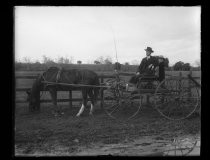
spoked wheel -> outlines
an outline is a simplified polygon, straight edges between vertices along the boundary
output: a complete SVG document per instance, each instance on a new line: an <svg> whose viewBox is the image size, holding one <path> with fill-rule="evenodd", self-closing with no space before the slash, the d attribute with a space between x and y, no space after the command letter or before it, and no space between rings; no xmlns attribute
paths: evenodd
<svg viewBox="0 0 210 160"><path fill-rule="evenodd" d="M108 80L108 82L113 82L108 84L111 86L108 89L104 90L104 107L103 107L108 116L109 116L114 119L122 121L126 121L131 119L135 117L137 114L140 108L140 103L141 101L140 96L138 93L134 94L134 92L126 90L126 84L123 80L119 80L111 79L113 80Z"/></svg>
<svg viewBox="0 0 210 160"><path fill-rule="evenodd" d="M199 95L198 88L194 87L189 88L189 79L182 79L168 78L161 82L158 86L155 92L154 99L155 97L155 107L160 114L166 118L172 120L180 120L184 119L188 117L195 111L197 106L198 106Z"/></svg>

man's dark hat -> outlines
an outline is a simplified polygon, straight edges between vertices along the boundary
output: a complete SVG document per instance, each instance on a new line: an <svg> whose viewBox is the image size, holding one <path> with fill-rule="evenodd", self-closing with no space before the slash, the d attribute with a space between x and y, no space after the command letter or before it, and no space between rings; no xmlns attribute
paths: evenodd
<svg viewBox="0 0 210 160"><path fill-rule="evenodd" d="M151 47L148 47L144 50L146 51L150 51L151 53L154 52Z"/></svg>

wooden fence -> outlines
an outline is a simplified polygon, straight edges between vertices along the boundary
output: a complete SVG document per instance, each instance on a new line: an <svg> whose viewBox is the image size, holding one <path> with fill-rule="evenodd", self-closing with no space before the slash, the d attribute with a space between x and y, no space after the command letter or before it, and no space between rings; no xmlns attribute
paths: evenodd
<svg viewBox="0 0 210 160"><path fill-rule="evenodd" d="M83 100L80 98L72 98L72 90L63 90L61 91L65 91L69 93L69 98L67 99L58 99L57 102L69 102L69 106L72 107L72 102L79 101ZM37 75L29 75L21 76L23 75L19 76L21 75L14 77L17 79L36 79L37 77ZM112 74L113 75L107 75L101 74L99 75L100 81L101 85L102 84L104 83L104 79L108 78L112 78L116 77ZM103 106L104 98L104 94L102 89L100 92L100 98L97 99L100 100L100 104L102 108ZM15 88L16 92L25 92L30 89L32 88ZM193 85L192 82L187 76L185 77L182 76L182 72L179 72L179 74L178 78L182 78L186 79L185 78L189 79L189 81L190 85L188 86L192 86ZM121 76L132 76L135 74L133 73L120 73ZM47 102L51 102L51 100L50 99L40 100L40 104L42 101L42 103ZM28 101L24 100L16 100L16 103L25 103ZM195 79L200 79L200 77L192 77ZM147 96L147 102L149 102L149 96ZM190 75L192 75L192 72L189 72ZM79 90L75 88L74 91ZM166 75L166 77L168 76L170 75Z"/></svg>
<svg viewBox="0 0 210 160"><path fill-rule="evenodd" d="M79 101L83 100L80 98L72 98L72 91L76 91L79 89L75 88L74 90L62 90L63 91L65 91L69 93L69 98L67 99L57 99L57 102L69 102L69 106L72 107L72 102ZM37 77L37 75L29 75L21 76L23 75L19 76L21 75L14 77L17 79L36 79ZM115 78L115 76L113 75L106 75L100 74L102 75L99 75L100 82L101 84L104 83L104 79L109 78ZM104 96L103 95L103 90L101 90L100 93L100 98L96 99L101 101L100 102L101 107L103 107ZM16 92L25 92L29 90L30 89L32 88L16 88ZM131 76L135 74L131 73L123 73L120 75L127 76ZM25 103L28 101L24 100L16 100L16 103ZM40 100L40 103L47 102L52 102L52 100L48 99L46 100ZM62 91L60 90L58 90L60 91ZM39 105L38 107L40 107Z"/></svg>

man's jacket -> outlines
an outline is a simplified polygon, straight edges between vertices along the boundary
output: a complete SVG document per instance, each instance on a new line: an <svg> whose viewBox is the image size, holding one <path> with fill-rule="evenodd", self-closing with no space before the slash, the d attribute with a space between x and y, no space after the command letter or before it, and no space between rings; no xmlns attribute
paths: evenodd
<svg viewBox="0 0 210 160"><path fill-rule="evenodd" d="M152 56L150 56L150 57L147 61L147 57L143 58L138 68L137 67L137 72L140 72L140 74L146 74L150 75L155 73L155 69L158 65L158 59ZM150 67L149 69L150 64L151 64L155 67Z"/></svg>

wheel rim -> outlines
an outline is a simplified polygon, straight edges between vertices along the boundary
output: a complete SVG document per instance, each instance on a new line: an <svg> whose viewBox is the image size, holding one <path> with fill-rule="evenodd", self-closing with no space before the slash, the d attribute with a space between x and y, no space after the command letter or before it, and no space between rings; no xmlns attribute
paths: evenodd
<svg viewBox="0 0 210 160"><path fill-rule="evenodd" d="M107 115L112 118L116 120L123 121L127 121L135 117L139 111L141 106L140 107L141 102L140 95L136 94L131 94L131 92L130 91L126 91L126 83L123 81L117 82L114 80L109 80L111 87L108 89L104 90L104 109Z"/></svg>
<svg viewBox="0 0 210 160"><path fill-rule="evenodd" d="M160 114L166 118L172 120L181 120L189 117L196 109L198 105L198 89L194 87L189 90L188 85L188 80L182 80L182 81L169 78L171 79L166 79L159 84L155 92L155 107Z"/></svg>

